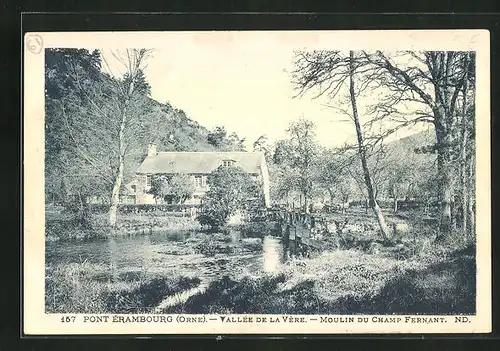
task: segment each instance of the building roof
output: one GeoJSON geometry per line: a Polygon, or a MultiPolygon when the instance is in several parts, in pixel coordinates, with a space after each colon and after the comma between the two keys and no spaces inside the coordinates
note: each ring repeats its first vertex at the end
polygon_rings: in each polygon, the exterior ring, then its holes
{"type": "Polygon", "coordinates": [[[222,164],[223,160],[231,160],[235,161],[235,165],[240,167],[247,172],[256,174],[260,173],[260,165],[265,161],[264,154],[260,152],[159,152],[154,155],[146,157],[142,163],[138,168],[136,172],[145,174],[166,173],[206,174],[211,172],[222,164]]]}

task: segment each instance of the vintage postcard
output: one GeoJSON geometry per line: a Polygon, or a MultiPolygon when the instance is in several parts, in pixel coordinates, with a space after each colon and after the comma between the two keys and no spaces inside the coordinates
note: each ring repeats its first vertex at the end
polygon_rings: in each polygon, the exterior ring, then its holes
{"type": "Polygon", "coordinates": [[[218,31],[140,32],[67,32],[27,33],[24,38],[24,144],[23,327],[25,335],[108,334],[249,334],[482,333],[491,332],[490,179],[490,59],[488,30],[406,30],[402,31],[218,31]]]}

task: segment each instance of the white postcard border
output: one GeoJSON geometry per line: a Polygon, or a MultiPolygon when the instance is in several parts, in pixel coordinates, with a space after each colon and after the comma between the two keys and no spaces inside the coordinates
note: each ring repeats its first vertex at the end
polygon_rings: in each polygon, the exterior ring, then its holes
{"type": "MultiPolygon", "coordinates": [[[[71,32],[29,33],[25,35],[24,78],[24,126],[24,220],[23,247],[24,288],[23,325],[25,335],[54,334],[247,334],[382,333],[482,333],[491,331],[491,254],[490,104],[490,39],[488,30],[377,30],[371,31],[282,31],[204,32],[71,32]],[[92,315],[68,314],[44,314],[45,264],[44,203],[44,47],[158,47],[171,40],[219,40],[222,46],[227,38],[235,35],[244,36],[258,35],[263,41],[283,40],[288,41],[298,49],[315,48],[381,50],[473,50],[477,52],[476,150],[477,170],[476,174],[477,208],[477,266],[476,315],[464,318],[460,316],[362,316],[354,315],[288,316],[294,318],[304,318],[307,322],[285,322],[282,315],[163,315],[166,319],[172,317],[172,322],[113,322],[114,315],[107,315],[108,322],[90,322],[92,315]],[[425,318],[444,318],[445,322],[412,322],[411,318],[425,318]],[[221,317],[245,317],[253,321],[223,321],[221,317]],[[374,322],[372,318],[390,318],[401,317],[401,321],[374,322]],[[332,322],[337,318],[352,318],[355,322],[332,322]],[[205,322],[187,322],[186,318],[201,317],[205,322]],[[270,322],[270,318],[280,318],[279,322],[270,322]],[[258,318],[268,320],[258,322],[258,318]]],[[[116,315],[119,321],[119,316],[128,317],[133,315],[116,315]]],[[[162,315],[136,315],[150,317],[162,315]]]]}

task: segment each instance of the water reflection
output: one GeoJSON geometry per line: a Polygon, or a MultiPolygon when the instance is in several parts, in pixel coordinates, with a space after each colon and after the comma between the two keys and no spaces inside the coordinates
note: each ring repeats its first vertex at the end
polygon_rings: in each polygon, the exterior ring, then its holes
{"type": "Polygon", "coordinates": [[[268,273],[275,273],[280,267],[281,262],[283,258],[281,254],[282,250],[280,242],[276,239],[269,236],[265,236],[263,242],[263,270],[268,273]]]}

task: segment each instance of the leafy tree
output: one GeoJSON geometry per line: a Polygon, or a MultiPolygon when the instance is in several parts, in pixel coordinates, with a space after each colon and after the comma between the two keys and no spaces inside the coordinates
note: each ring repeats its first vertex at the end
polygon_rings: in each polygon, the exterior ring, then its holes
{"type": "Polygon", "coordinates": [[[168,182],[169,188],[169,195],[173,196],[174,200],[175,201],[180,204],[184,203],[186,200],[192,196],[195,190],[195,187],[192,180],[188,175],[184,174],[174,174],[168,182]]]}
{"type": "Polygon", "coordinates": [[[150,188],[148,191],[148,193],[154,196],[156,203],[159,199],[163,200],[169,193],[168,179],[167,175],[163,174],[156,174],[151,177],[151,184],[150,188]]]}
{"type": "Polygon", "coordinates": [[[345,213],[346,209],[346,205],[348,206],[354,192],[354,186],[352,177],[344,176],[346,177],[342,177],[336,185],[334,195],[336,199],[340,200],[341,204],[341,213],[345,213]]]}
{"type": "Polygon", "coordinates": [[[416,179],[413,186],[410,189],[409,194],[422,204],[423,204],[423,212],[428,215],[430,206],[435,199],[436,201],[437,188],[437,184],[435,181],[437,175],[435,171],[422,172],[421,176],[416,179]]]}
{"type": "Polygon", "coordinates": [[[227,132],[224,126],[216,126],[215,129],[210,132],[207,136],[208,143],[216,147],[217,148],[221,148],[224,146],[225,140],[227,136],[227,132]]]}
{"type": "Polygon", "coordinates": [[[253,144],[253,151],[256,152],[260,152],[264,153],[264,155],[268,164],[273,162],[272,161],[272,148],[266,135],[261,135],[253,144]]]}
{"type": "Polygon", "coordinates": [[[398,203],[399,199],[406,199],[411,196],[420,179],[426,178],[426,173],[433,173],[434,166],[433,157],[430,155],[416,153],[415,150],[421,141],[419,136],[412,138],[405,138],[394,143],[387,145],[386,151],[385,162],[387,166],[384,173],[385,179],[385,187],[389,196],[393,199],[393,210],[395,213],[399,210],[398,203]]]}
{"type": "Polygon", "coordinates": [[[202,212],[197,219],[203,225],[207,225],[216,230],[226,225],[230,216],[234,214],[239,210],[244,210],[248,208],[249,201],[256,201],[262,203],[262,198],[258,192],[259,190],[258,184],[250,177],[250,175],[238,167],[220,167],[210,173],[208,179],[209,190],[203,200],[202,212]]]}
{"type": "Polygon", "coordinates": [[[244,144],[246,139],[245,138],[241,138],[234,132],[228,136],[228,137],[226,141],[225,148],[226,151],[246,151],[246,148],[244,144]]]}
{"type": "Polygon", "coordinates": [[[224,126],[216,126],[212,131],[208,133],[207,138],[208,143],[213,146],[224,151],[246,151],[245,144],[245,138],[241,138],[234,132],[228,135],[228,134],[224,126]]]}
{"type": "Polygon", "coordinates": [[[268,166],[270,177],[272,181],[270,185],[270,193],[272,200],[276,203],[280,203],[284,200],[287,205],[289,205],[290,197],[293,195],[297,188],[297,186],[295,183],[296,179],[289,166],[285,164],[280,164],[270,163],[268,166]]]}
{"type": "Polygon", "coordinates": [[[273,158],[276,164],[287,169],[287,181],[294,186],[295,190],[301,193],[304,200],[303,205],[306,212],[308,210],[307,203],[311,197],[313,192],[313,187],[316,177],[318,157],[320,149],[315,137],[315,124],[311,121],[302,118],[290,124],[286,131],[290,138],[278,142],[273,158]]]}

